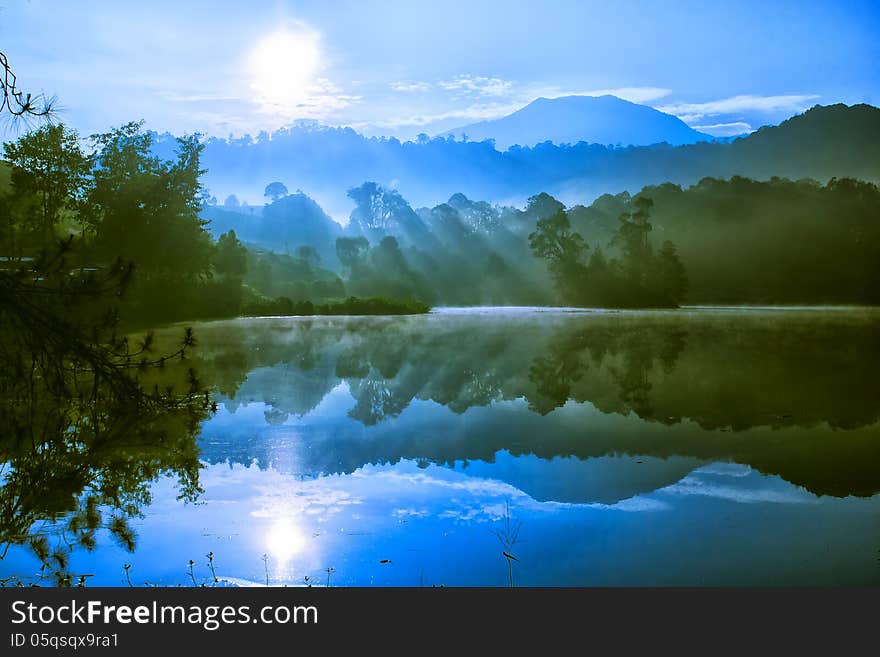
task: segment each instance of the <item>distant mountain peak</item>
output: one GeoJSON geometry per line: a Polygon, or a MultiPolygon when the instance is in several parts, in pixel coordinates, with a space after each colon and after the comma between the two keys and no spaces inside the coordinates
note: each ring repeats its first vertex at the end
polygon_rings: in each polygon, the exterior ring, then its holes
{"type": "Polygon", "coordinates": [[[441,136],[466,137],[474,142],[494,138],[497,148],[504,150],[514,145],[531,146],[548,141],[558,144],[585,142],[607,145],[640,146],[666,142],[673,145],[690,144],[702,141],[711,141],[712,137],[695,130],[676,117],[653,108],[628,101],[612,95],[592,96],[571,95],[551,99],[540,97],[510,115],[497,119],[478,122],[448,131],[441,136]]]}

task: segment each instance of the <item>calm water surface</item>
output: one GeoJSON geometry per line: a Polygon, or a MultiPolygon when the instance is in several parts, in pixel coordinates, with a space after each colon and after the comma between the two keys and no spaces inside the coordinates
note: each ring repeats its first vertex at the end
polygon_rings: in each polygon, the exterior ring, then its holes
{"type": "MultiPolygon", "coordinates": [[[[72,550],[71,571],[94,574],[89,584],[125,585],[124,563],[135,584],[192,584],[186,563],[192,558],[197,582],[210,581],[205,554],[213,552],[221,582],[235,585],[305,584],[370,586],[509,585],[506,551],[512,554],[515,585],[880,584],[880,311],[865,309],[698,309],[629,312],[483,308],[442,310],[418,317],[261,318],[196,324],[199,347],[192,363],[219,405],[197,437],[200,493],[194,502],[179,501],[177,477],[167,472],[147,482],[148,496],[131,524],[137,535],[133,554],[103,531],[94,550],[72,550]]],[[[31,575],[40,565],[26,548],[11,545],[0,565],[0,576],[31,575]]]]}

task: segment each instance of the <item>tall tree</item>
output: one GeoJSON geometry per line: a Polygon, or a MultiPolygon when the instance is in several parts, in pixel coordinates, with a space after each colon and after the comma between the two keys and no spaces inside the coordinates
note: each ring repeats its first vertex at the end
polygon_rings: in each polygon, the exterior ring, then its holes
{"type": "Polygon", "coordinates": [[[578,232],[572,231],[568,216],[562,208],[551,215],[537,222],[535,229],[528,237],[530,247],[534,255],[546,260],[548,268],[555,284],[566,301],[577,303],[583,288],[586,283],[584,261],[588,247],[578,232]]]}
{"type": "Polygon", "coordinates": [[[619,217],[619,225],[611,243],[620,248],[625,276],[629,278],[632,285],[641,286],[646,284],[646,276],[650,266],[651,254],[651,248],[648,236],[653,227],[649,220],[651,211],[653,207],[653,200],[644,196],[636,196],[632,202],[635,207],[634,211],[622,213],[619,217]]]}
{"type": "Polygon", "coordinates": [[[297,257],[303,260],[313,267],[318,267],[321,263],[321,256],[313,246],[307,245],[302,245],[296,248],[295,253],[297,257]]]}
{"type": "Polygon", "coordinates": [[[350,276],[357,266],[363,262],[369,250],[369,241],[364,237],[351,238],[345,237],[336,239],[336,250],[337,256],[343,267],[350,276]]]}
{"type": "Polygon", "coordinates": [[[288,195],[288,189],[283,183],[276,181],[277,182],[272,182],[267,185],[264,191],[264,196],[273,202],[283,197],[288,195]]]}
{"type": "Polygon", "coordinates": [[[676,247],[671,241],[666,240],[657,255],[656,264],[656,274],[657,284],[662,294],[668,297],[673,304],[678,305],[684,300],[688,287],[688,282],[685,268],[679,257],[676,247]]]}
{"type": "Polygon", "coordinates": [[[210,269],[213,244],[199,216],[202,195],[200,157],[203,147],[196,136],[178,138],[177,160],[166,161],[152,155],[152,134],[142,131],[142,122],[130,123],[106,133],[92,136],[98,150],[94,185],[87,200],[96,234],[99,252],[105,255],[116,254],[135,263],[138,271],[138,280],[192,281],[208,273],[210,269]]]}
{"type": "Polygon", "coordinates": [[[247,249],[237,237],[234,230],[230,230],[219,237],[216,247],[215,260],[215,268],[218,274],[228,279],[236,281],[240,284],[247,271],[247,249]]]}
{"type": "MultiPolygon", "coordinates": [[[[189,367],[172,382],[151,378],[171,358],[183,360],[195,341],[188,329],[178,350],[162,356],[153,353],[153,339],[149,335],[137,346],[118,333],[118,301],[131,278],[132,266],[116,258],[100,267],[76,268],[69,263],[75,237],[57,242],[47,233],[63,208],[80,203],[87,166],[74,134],[56,126],[42,129],[7,151],[18,170],[16,188],[33,190],[41,197],[46,241],[38,255],[0,267],[0,414],[5,428],[0,438],[0,483],[0,559],[10,543],[27,544],[42,563],[41,575],[53,573],[57,585],[70,585],[69,552],[76,545],[92,550],[97,530],[105,528],[131,550],[135,536],[125,521],[150,499],[150,482],[171,470],[179,475],[182,496],[191,499],[198,491],[198,459],[194,436],[211,403],[189,367]],[[60,535],[54,548],[46,537],[54,524],[60,535]],[[53,521],[64,515],[66,521],[41,527],[40,520],[53,521]]],[[[51,107],[38,108],[32,97],[19,92],[5,56],[0,53],[3,70],[1,115],[48,117],[51,107]]],[[[191,195],[194,187],[183,173],[192,170],[193,158],[184,156],[171,177],[178,194],[191,195]]],[[[157,203],[144,188],[141,203],[157,203]]]]}
{"type": "Polygon", "coordinates": [[[6,158],[12,167],[11,180],[14,193],[20,197],[35,197],[37,204],[30,216],[25,218],[40,243],[49,244],[55,235],[55,229],[63,210],[75,208],[83,199],[86,194],[92,159],[83,151],[76,132],[61,125],[47,125],[25,134],[16,141],[3,144],[6,158]]]}

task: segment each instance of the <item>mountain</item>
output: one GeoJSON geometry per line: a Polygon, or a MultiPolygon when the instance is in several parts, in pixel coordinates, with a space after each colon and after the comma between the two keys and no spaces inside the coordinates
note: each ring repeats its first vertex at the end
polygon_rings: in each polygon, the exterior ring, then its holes
{"type": "MultiPolygon", "coordinates": [[[[293,127],[266,135],[229,140],[214,138],[207,140],[202,162],[207,171],[202,181],[219,199],[233,193],[253,203],[261,202],[266,184],[277,179],[291,188],[302,188],[341,224],[354,206],[346,191],[370,180],[399,191],[415,207],[437,205],[459,192],[471,199],[520,205],[529,197],[545,191],[567,204],[587,203],[605,193],[638,192],[643,186],[668,182],[690,186],[706,176],[727,178],[736,175],[765,180],[775,176],[797,179],[808,177],[824,182],[833,177],[850,177],[880,182],[880,109],[867,105],[816,106],[776,126],[766,127],[729,143],[701,142],[677,146],[662,144],[618,148],[594,144],[557,145],[545,142],[532,147],[517,146],[501,152],[491,143],[438,138],[418,142],[402,142],[393,138],[366,138],[350,128],[293,127]]],[[[176,146],[171,135],[156,137],[171,153],[176,146]]]]}
{"type": "Polygon", "coordinates": [[[479,141],[492,138],[501,151],[514,145],[531,146],[547,141],[559,144],[584,142],[598,144],[643,146],[665,142],[673,145],[690,144],[702,141],[712,141],[712,137],[694,130],[676,117],[646,106],[630,102],[611,95],[597,96],[569,96],[553,99],[539,98],[520,110],[499,119],[479,122],[448,131],[442,135],[479,141]]]}
{"type": "Polygon", "coordinates": [[[816,178],[851,176],[877,181],[878,173],[877,166],[880,143],[880,109],[867,104],[846,105],[836,104],[827,106],[817,105],[802,114],[791,117],[777,126],[765,126],[745,138],[737,139],[731,144],[743,168],[750,168],[749,173],[735,172],[744,175],[787,175],[776,172],[781,165],[790,170],[805,166],[826,171],[826,175],[806,174],[816,178]]]}

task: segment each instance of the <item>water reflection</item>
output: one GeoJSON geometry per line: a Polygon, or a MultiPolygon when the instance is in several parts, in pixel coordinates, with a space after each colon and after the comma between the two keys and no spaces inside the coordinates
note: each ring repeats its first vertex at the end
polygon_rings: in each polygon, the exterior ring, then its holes
{"type": "MultiPolygon", "coordinates": [[[[91,575],[69,568],[74,550],[94,551],[101,535],[114,540],[129,552],[135,551],[137,535],[130,523],[151,500],[151,485],[162,476],[176,480],[179,500],[193,501],[199,493],[199,450],[195,438],[210,409],[209,397],[200,393],[197,380],[186,365],[166,369],[145,350],[129,349],[128,344],[119,341],[100,348],[65,334],[52,340],[6,325],[0,333],[0,423],[4,429],[0,441],[0,560],[19,546],[37,561],[27,574],[0,578],[3,583],[84,584],[91,575]]],[[[183,356],[190,342],[186,337],[182,347],[165,353],[183,356]]]]}
{"type": "Polygon", "coordinates": [[[444,313],[421,317],[252,319],[195,326],[199,347],[182,369],[170,365],[164,376],[179,377],[192,366],[218,405],[210,418],[204,403],[125,424],[96,405],[90,411],[119,429],[98,442],[81,433],[39,448],[4,447],[5,478],[0,497],[6,553],[0,564],[0,579],[33,573],[55,557],[24,548],[32,535],[69,546],[70,527],[86,529],[89,539],[65,553],[65,572],[95,573],[94,583],[125,585],[122,564],[130,562],[135,583],[186,584],[184,563],[195,558],[194,582],[212,584],[201,555],[214,553],[219,580],[238,585],[290,584],[343,585],[506,585],[509,573],[495,534],[508,509],[522,525],[514,579],[522,585],[877,583],[876,550],[880,542],[880,433],[876,363],[880,361],[880,313],[871,310],[587,313],[549,312],[444,313]],[[131,545],[112,534],[114,517],[131,518],[131,545]]]}
{"type": "Polygon", "coordinates": [[[200,371],[222,378],[223,404],[230,413],[257,402],[271,430],[255,432],[247,420],[237,419],[205,433],[204,456],[210,461],[267,462],[285,452],[296,459],[298,474],[351,472],[366,463],[393,463],[405,457],[443,463],[481,459],[490,462],[500,450],[547,459],[570,456],[581,459],[617,454],[741,462],[824,495],[871,495],[880,489],[880,472],[872,466],[880,454],[877,430],[880,390],[873,368],[880,358],[878,313],[867,310],[739,313],[712,312],[498,315],[446,315],[412,318],[246,320],[203,326],[200,371]],[[243,371],[230,371],[230,363],[237,363],[243,371]],[[659,433],[656,425],[673,428],[659,433]]]}

